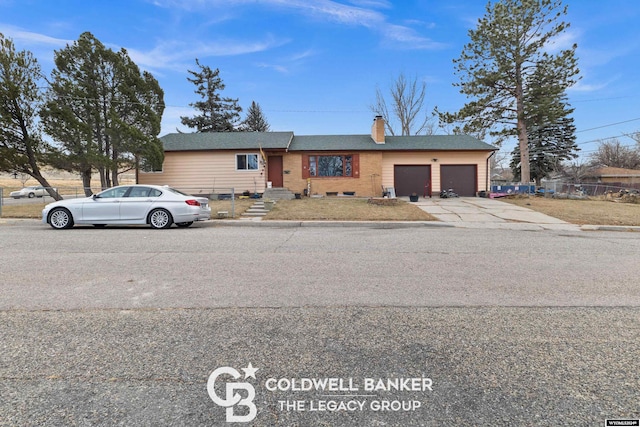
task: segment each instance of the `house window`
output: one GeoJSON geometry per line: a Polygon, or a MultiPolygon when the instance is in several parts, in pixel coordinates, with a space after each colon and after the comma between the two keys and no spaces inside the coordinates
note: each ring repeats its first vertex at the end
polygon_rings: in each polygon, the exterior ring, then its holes
{"type": "Polygon", "coordinates": [[[258,158],[258,154],[236,154],[236,170],[258,170],[259,166],[258,158]]]}
{"type": "Polygon", "coordinates": [[[359,153],[341,154],[302,154],[302,178],[306,179],[311,177],[344,178],[359,178],[360,161],[360,157],[359,153]]]}
{"type": "Polygon", "coordinates": [[[353,155],[327,155],[317,156],[313,155],[309,157],[309,176],[330,177],[353,177],[353,155]]]}

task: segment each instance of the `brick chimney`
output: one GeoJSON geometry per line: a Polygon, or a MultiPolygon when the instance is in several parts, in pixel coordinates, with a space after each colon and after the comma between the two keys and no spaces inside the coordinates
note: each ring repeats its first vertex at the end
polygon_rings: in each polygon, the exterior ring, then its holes
{"type": "Polygon", "coordinates": [[[382,116],[376,116],[373,123],[371,133],[372,138],[376,144],[385,144],[385,122],[382,116]]]}

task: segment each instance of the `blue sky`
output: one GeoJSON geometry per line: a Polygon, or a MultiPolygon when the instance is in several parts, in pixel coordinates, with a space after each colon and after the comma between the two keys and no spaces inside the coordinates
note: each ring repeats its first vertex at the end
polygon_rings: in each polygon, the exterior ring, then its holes
{"type": "MultiPolygon", "coordinates": [[[[125,48],[140,67],[153,73],[164,90],[166,106],[161,134],[187,129],[180,124],[179,116],[192,114],[188,104],[197,100],[193,85],[186,81],[188,69],[196,70],[195,58],[212,68],[218,68],[226,87],[222,95],[237,98],[245,111],[253,100],[259,103],[274,131],[292,131],[298,135],[321,134],[363,134],[369,132],[373,117],[369,106],[374,103],[377,86],[385,92],[400,73],[427,83],[427,108],[455,112],[466,100],[452,84],[458,80],[454,73],[452,60],[459,57],[464,44],[468,42],[468,32],[485,12],[486,1],[480,0],[163,0],[0,0],[0,32],[13,39],[17,48],[33,51],[47,75],[53,66],[53,52],[76,39],[87,30],[112,49],[125,48]]],[[[577,0],[568,2],[570,28],[557,43],[560,48],[576,42],[582,79],[568,94],[574,111],[578,142],[586,156],[597,147],[595,140],[617,136],[624,145],[634,145],[633,140],[623,135],[640,130],[640,30],[640,3],[636,0],[577,0]]],[[[508,152],[513,146],[507,143],[501,151],[508,152]]]]}

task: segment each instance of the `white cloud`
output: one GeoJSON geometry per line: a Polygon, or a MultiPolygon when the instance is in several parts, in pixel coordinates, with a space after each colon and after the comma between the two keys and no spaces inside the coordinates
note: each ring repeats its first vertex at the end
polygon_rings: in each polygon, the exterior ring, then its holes
{"type": "Polygon", "coordinates": [[[382,32],[385,36],[387,43],[392,43],[395,45],[399,44],[399,47],[407,49],[440,49],[446,47],[446,44],[431,40],[420,35],[414,30],[407,27],[396,25],[386,25],[382,30],[382,32]]]}
{"type": "Polygon", "coordinates": [[[38,33],[30,32],[14,26],[0,24],[0,33],[3,33],[7,37],[13,39],[14,43],[29,46],[51,46],[55,48],[60,48],[64,47],[68,44],[72,44],[73,40],[60,39],[48,36],[38,33]]]}
{"type": "Polygon", "coordinates": [[[272,69],[280,73],[285,74],[289,74],[290,71],[286,66],[277,64],[261,63],[257,63],[256,66],[263,68],[272,69]]]}
{"type": "Polygon", "coordinates": [[[396,48],[400,43],[404,49],[436,49],[444,46],[420,35],[417,31],[406,26],[389,23],[386,16],[374,9],[383,9],[392,7],[392,3],[386,0],[351,0],[352,5],[345,4],[330,0],[199,0],[195,1],[189,0],[152,0],[153,4],[161,7],[176,8],[191,11],[198,9],[217,7],[228,9],[230,7],[251,4],[261,5],[294,11],[318,20],[326,20],[348,25],[365,27],[382,35],[384,44],[391,44],[396,48]]]}
{"type": "Polygon", "coordinates": [[[390,1],[386,0],[350,0],[350,3],[356,6],[361,7],[374,8],[385,9],[389,9],[393,7],[390,1]]]}
{"type": "Polygon", "coordinates": [[[595,92],[603,89],[607,87],[617,79],[610,79],[608,81],[596,84],[594,83],[586,83],[582,80],[578,81],[575,85],[567,89],[570,92],[583,92],[581,93],[595,92]]]}
{"type": "Polygon", "coordinates": [[[216,56],[234,56],[265,51],[287,43],[289,41],[277,39],[272,36],[267,36],[262,40],[245,41],[229,40],[219,40],[205,43],[201,41],[191,43],[183,41],[165,41],[158,44],[152,49],[147,51],[126,48],[130,56],[136,63],[144,68],[155,69],[168,69],[178,71],[184,70],[193,62],[194,58],[204,58],[216,56]]]}

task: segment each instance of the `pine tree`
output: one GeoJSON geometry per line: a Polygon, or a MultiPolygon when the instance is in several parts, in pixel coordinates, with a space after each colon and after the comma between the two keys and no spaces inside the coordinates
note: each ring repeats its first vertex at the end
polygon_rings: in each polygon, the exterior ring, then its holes
{"type": "Polygon", "coordinates": [[[251,105],[247,111],[247,115],[245,119],[240,126],[240,130],[248,132],[269,132],[270,126],[265,117],[259,104],[257,104],[254,100],[251,105]]]}
{"type": "Polygon", "coordinates": [[[58,158],[56,166],[63,169],[80,172],[86,195],[91,195],[91,175],[94,170],[99,171],[102,188],[118,185],[118,173],[134,167],[138,157],[153,159],[154,163],[161,162],[163,157],[162,144],[157,137],[164,108],[163,92],[155,78],[148,73],[142,73],[123,48],[117,52],[107,48],[90,33],[84,32],[73,44],[55,52],[54,58],[56,67],[53,71],[45,105],[40,114],[45,131],[62,145],[63,155],[58,158]]]}
{"type": "MultiPolygon", "coordinates": [[[[568,105],[566,93],[562,85],[556,83],[562,79],[554,74],[555,67],[541,62],[531,77],[526,89],[525,98],[525,111],[530,161],[530,177],[535,181],[537,186],[541,186],[541,179],[545,178],[550,172],[561,169],[561,163],[566,160],[576,159],[579,149],[576,143],[574,119],[570,116],[574,110],[568,105]]],[[[520,147],[516,145],[510,166],[516,179],[520,179],[521,173],[520,147]]]]}
{"type": "Polygon", "coordinates": [[[197,132],[228,132],[236,130],[240,117],[241,107],[237,104],[239,100],[226,97],[222,97],[219,92],[225,89],[225,85],[219,75],[219,69],[212,70],[209,66],[203,66],[196,58],[196,63],[200,69],[199,72],[188,70],[192,77],[186,79],[190,82],[196,85],[195,93],[201,96],[201,100],[189,105],[201,113],[192,117],[181,116],[181,123],[186,126],[191,128],[195,128],[197,132]]]}
{"type": "Polygon", "coordinates": [[[12,40],[4,37],[0,32],[0,171],[30,176],[37,180],[42,186],[47,188],[50,195],[56,199],[61,198],[51,187],[41,173],[40,166],[47,163],[54,150],[43,138],[38,126],[38,112],[42,102],[42,97],[38,89],[42,77],[40,67],[30,51],[16,51],[12,40]]]}
{"type": "Polygon", "coordinates": [[[495,137],[498,145],[508,137],[517,137],[521,161],[521,182],[530,182],[529,136],[526,100],[527,89],[531,84],[532,75],[540,70],[541,63],[555,78],[554,89],[562,92],[575,83],[578,71],[575,53],[576,45],[553,54],[549,47],[557,37],[568,28],[569,24],[558,20],[568,12],[560,0],[501,0],[493,4],[488,2],[485,16],[479,20],[477,28],[469,32],[471,41],[465,46],[461,55],[454,63],[460,79],[460,92],[473,99],[457,113],[439,115],[444,123],[463,123],[462,133],[482,134],[486,132],[495,137]]]}

